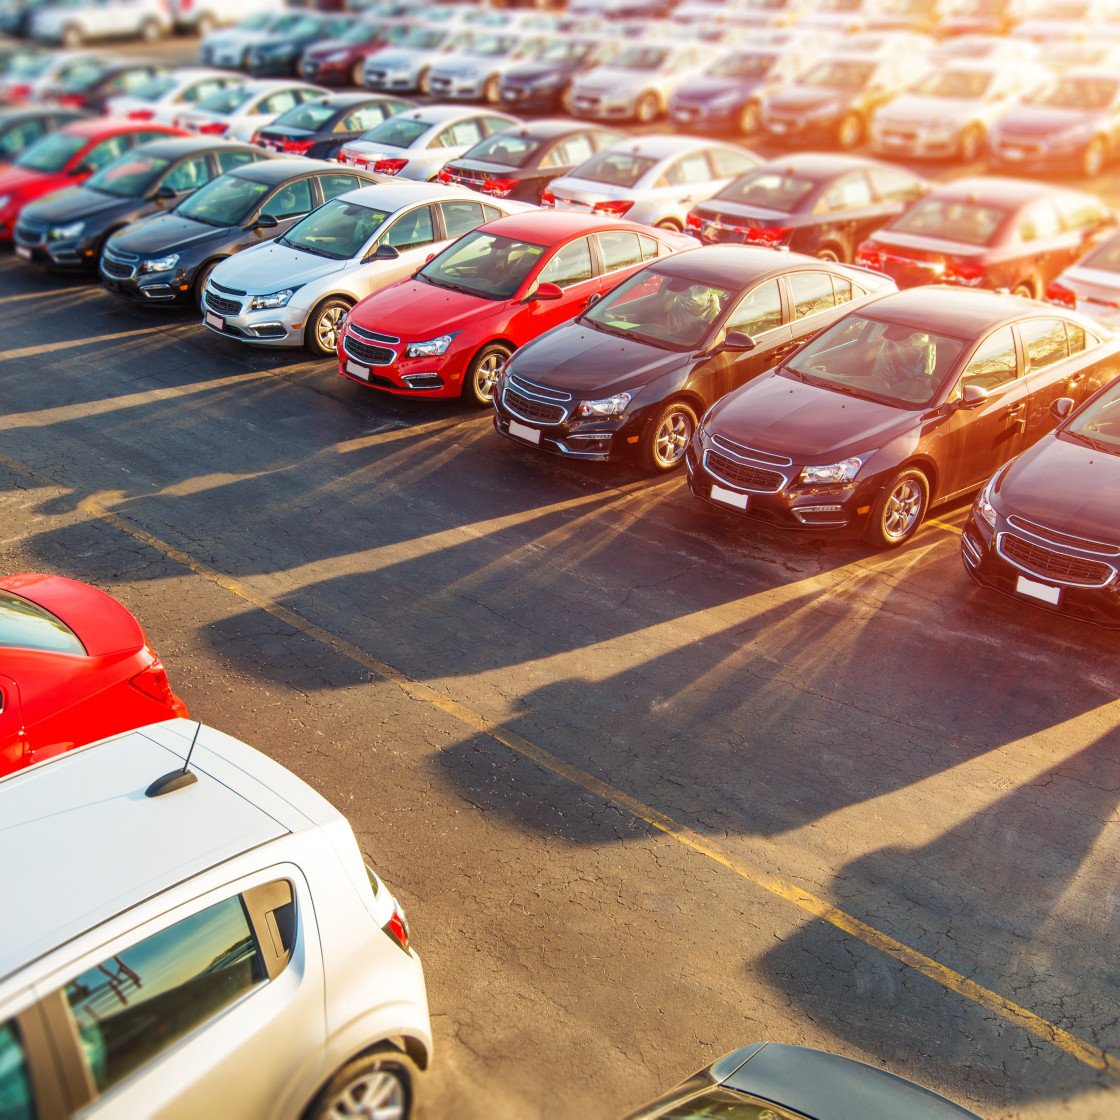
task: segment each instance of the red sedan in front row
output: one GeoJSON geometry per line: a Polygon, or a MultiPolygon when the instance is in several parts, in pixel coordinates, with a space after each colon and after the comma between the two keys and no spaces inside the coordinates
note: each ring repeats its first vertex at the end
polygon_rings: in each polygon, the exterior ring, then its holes
{"type": "Polygon", "coordinates": [[[433,259],[415,275],[365,298],[351,311],[339,344],[340,372],[351,380],[401,396],[467,399],[484,407],[492,402],[496,378],[514,350],[586,309],[590,302],[652,260],[696,244],[693,239],[622,220],[563,212],[534,211],[496,219],[463,236],[433,259]]]}
{"type": "Polygon", "coordinates": [[[187,715],[186,705],[172,691],[163,666],[133,615],[118,601],[94,587],[62,577],[24,573],[0,579],[0,777],[83,744],[152,723],[187,715]]]}

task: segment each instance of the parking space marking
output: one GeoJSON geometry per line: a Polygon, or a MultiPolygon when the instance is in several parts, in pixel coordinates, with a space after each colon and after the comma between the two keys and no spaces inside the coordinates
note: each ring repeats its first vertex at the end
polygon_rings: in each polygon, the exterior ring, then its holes
{"type": "Polygon", "coordinates": [[[96,335],[85,338],[66,340],[32,346],[0,351],[0,361],[8,361],[51,354],[70,349],[75,349],[87,346],[101,346],[108,342],[141,339],[151,335],[168,332],[166,323],[151,327],[96,335]]]}
{"type": "Polygon", "coordinates": [[[934,518],[929,518],[926,523],[944,531],[959,536],[963,535],[963,529],[950,523],[934,518]]]}

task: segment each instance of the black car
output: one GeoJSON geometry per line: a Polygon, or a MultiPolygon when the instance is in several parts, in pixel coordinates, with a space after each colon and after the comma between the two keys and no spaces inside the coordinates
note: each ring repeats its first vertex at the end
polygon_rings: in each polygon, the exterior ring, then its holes
{"type": "Polygon", "coordinates": [[[387,180],[358,168],[343,168],[320,161],[295,157],[251,162],[251,155],[241,157],[242,165],[212,181],[169,212],[142,219],[111,237],[105,244],[100,263],[101,282],[110,293],[139,304],[199,304],[209,274],[220,261],[248,247],[275,238],[320,204],[348,191],[387,180]]]}
{"type": "Polygon", "coordinates": [[[552,180],[566,174],[602,149],[623,139],[623,134],[615,130],[569,120],[543,120],[507,129],[485,138],[465,153],[445,165],[438,177],[440,182],[465,186],[496,197],[511,198],[537,204],[544,190],[552,180]]]}
{"type": "Polygon", "coordinates": [[[686,231],[707,243],[745,243],[788,249],[830,260],[851,261],[860,242],[928,192],[931,184],[911,172],[871,159],[827,153],[803,153],[763,163],[739,177],[710,199],[695,207],[687,216],[686,231]]]}
{"type": "Polygon", "coordinates": [[[326,40],[338,39],[347,33],[357,21],[351,16],[329,16],[309,11],[294,24],[281,31],[272,32],[253,43],[246,53],[245,69],[254,76],[293,76],[297,74],[300,60],[305,50],[326,40]]]}
{"type": "Polygon", "coordinates": [[[0,162],[12,162],[28,147],[50,132],[56,131],[63,126],[88,115],[81,110],[52,106],[29,107],[0,110],[0,162]]]}
{"type": "Polygon", "coordinates": [[[778,364],[789,351],[851,310],[895,288],[873,274],[841,264],[742,246],[711,246],[662,258],[634,274],[576,319],[544,333],[517,351],[505,368],[494,397],[496,429],[500,434],[564,457],[601,461],[637,454],[644,469],[665,472],[681,465],[702,414],[717,400],[778,364]]]}
{"type": "Polygon", "coordinates": [[[277,152],[321,159],[333,159],[343,144],[356,138],[389,117],[415,105],[404,99],[366,93],[335,94],[314,102],[307,102],[284,113],[271,124],[257,132],[253,138],[254,143],[277,152]]]}
{"type": "Polygon", "coordinates": [[[512,111],[570,111],[570,91],[572,80],[576,75],[594,66],[605,64],[614,52],[614,48],[600,39],[588,37],[557,38],[536,58],[516,64],[505,71],[499,83],[499,98],[503,107],[512,111]]]}
{"type": "Polygon", "coordinates": [[[44,99],[55,101],[64,106],[86,109],[98,113],[104,113],[109,98],[128,94],[157,75],[166,72],[167,67],[157,62],[91,60],[88,64],[77,67],[53,88],[44,93],[44,99]]]}
{"type": "Polygon", "coordinates": [[[108,164],[85,182],[23,207],[14,234],[16,253],[28,260],[55,270],[97,269],[103,244],[113,234],[138,219],[170,210],[189,195],[235,165],[268,158],[267,154],[248,145],[190,136],[156,141],[131,151],[108,164]]]}

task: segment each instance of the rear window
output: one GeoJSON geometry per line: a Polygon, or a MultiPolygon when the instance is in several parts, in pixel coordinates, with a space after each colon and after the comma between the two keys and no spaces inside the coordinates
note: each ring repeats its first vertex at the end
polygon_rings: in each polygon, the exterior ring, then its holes
{"type": "Polygon", "coordinates": [[[978,245],[989,245],[1007,216],[1006,211],[994,207],[972,202],[930,198],[916,204],[888,228],[895,231],[978,245]]]}
{"type": "Polygon", "coordinates": [[[761,169],[746,173],[719,193],[718,198],[790,214],[814,191],[817,185],[814,181],[767,169],[761,169]]]}
{"type": "Polygon", "coordinates": [[[78,637],[61,620],[35,604],[21,597],[5,591],[0,591],[0,647],[18,648],[81,655],[86,652],[78,637]]]}
{"type": "Polygon", "coordinates": [[[278,128],[289,127],[303,129],[313,132],[317,131],[337,114],[337,108],[320,102],[309,102],[290,110],[282,115],[275,123],[273,127],[278,128]]]}
{"type": "Polygon", "coordinates": [[[519,167],[525,165],[541,145],[537,139],[503,133],[498,133],[484,140],[468,152],[466,158],[481,160],[509,167],[519,167]]]}
{"type": "Polygon", "coordinates": [[[1120,274],[1120,236],[1111,238],[1086,256],[1078,263],[1082,266],[1120,274]]]}
{"type": "Polygon", "coordinates": [[[598,154],[570,173],[572,177],[616,186],[631,187],[654,165],[655,160],[628,153],[607,151],[598,154]]]}

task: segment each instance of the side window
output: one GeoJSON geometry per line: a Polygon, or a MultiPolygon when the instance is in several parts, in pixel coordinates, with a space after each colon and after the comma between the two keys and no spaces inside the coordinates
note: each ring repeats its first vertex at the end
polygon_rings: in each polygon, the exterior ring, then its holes
{"type": "Polygon", "coordinates": [[[538,281],[556,284],[563,288],[583,282],[591,278],[592,272],[590,245],[587,238],[581,238],[560,249],[542,269],[538,276],[538,281]]]}
{"type": "Polygon", "coordinates": [[[249,163],[256,162],[258,158],[256,154],[243,151],[222,151],[218,153],[219,170],[224,173],[249,163]]]}
{"type": "Polygon", "coordinates": [[[472,146],[482,139],[482,130],[477,120],[467,120],[458,122],[442,131],[432,143],[430,147],[445,147],[472,146]]]}
{"type": "Polygon", "coordinates": [[[132,70],[125,72],[114,82],[114,86],[122,92],[129,92],[148,82],[152,77],[152,73],[144,70],[132,70]]]}
{"type": "Polygon", "coordinates": [[[304,88],[295,91],[295,100],[296,104],[301,104],[322,98],[323,94],[321,90],[304,88]]]}
{"type": "Polygon", "coordinates": [[[323,201],[326,202],[350,191],[358,189],[364,185],[363,181],[352,175],[342,174],[327,174],[319,176],[319,181],[323,196],[323,201]]]}
{"type": "Polygon", "coordinates": [[[496,207],[484,204],[483,207],[484,221],[489,222],[503,216],[501,211],[496,207]]]}
{"type": "Polygon", "coordinates": [[[608,273],[638,264],[643,260],[642,247],[637,234],[624,231],[611,231],[595,235],[602,258],[604,272],[608,273]]]}
{"type": "Polygon", "coordinates": [[[179,100],[188,103],[195,103],[208,97],[226,87],[228,83],[223,79],[214,78],[201,81],[185,90],[179,100]]]}
{"type": "Polygon", "coordinates": [[[1087,346],[1087,336],[1085,330],[1080,325],[1070,322],[1066,322],[1068,348],[1071,356],[1083,352],[1087,346]]]}
{"type": "Polygon", "coordinates": [[[483,206],[479,203],[467,201],[443,202],[441,208],[448,238],[457,238],[474,229],[485,221],[489,219],[485,217],[483,206]]]}
{"type": "Polygon", "coordinates": [[[980,345],[964,370],[959,383],[961,390],[971,385],[991,391],[1015,380],[1017,375],[1017,360],[1011,327],[1004,327],[992,333],[980,345]]]}
{"type": "Polygon", "coordinates": [[[873,204],[870,185],[865,175],[861,171],[843,177],[833,184],[824,195],[817,211],[827,212],[843,212],[868,208],[873,204]]]}
{"type": "Polygon", "coordinates": [[[1049,200],[1032,205],[1022,219],[1020,225],[1020,236],[1022,241],[1027,242],[1050,239],[1059,235],[1061,228],[1058,211],[1049,200]]]}
{"type": "Polygon", "coordinates": [[[402,252],[429,244],[435,240],[430,206],[421,206],[403,215],[394,221],[385,235],[380,239],[380,243],[390,245],[402,252]]]}
{"type": "Polygon", "coordinates": [[[1027,355],[1028,372],[1033,372],[1065,359],[1069,353],[1067,342],[1065,321],[1060,319],[1037,319],[1019,323],[1020,337],[1027,355]]]}
{"type": "Polygon", "coordinates": [[[65,997],[77,1028],[81,1048],[98,1091],[105,1092],[242,996],[267,980],[267,965],[255,941],[241,896],[235,896],[165,928],[80,974],[65,986],[65,997]]]}
{"type": "Polygon", "coordinates": [[[285,90],[276,93],[266,99],[260,107],[260,113],[278,114],[286,112],[300,103],[301,99],[298,99],[295,93],[289,90],[285,90]]]}
{"type": "Polygon", "coordinates": [[[817,271],[792,272],[787,278],[794,304],[794,319],[800,319],[835,306],[832,278],[830,273],[817,271]]]}
{"type": "Polygon", "coordinates": [[[205,184],[210,177],[208,156],[203,155],[184,161],[172,170],[164,179],[162,184],[178,192],[183,191],[192,191],[205,184]]]}
{"type": "Polygon", "coordinates": [[[712,148],[708,153],[713,170],[715,178],[727,178],[736,177],[746,172],[752,166],[752,162],[745,154],[722,148],[712,148]]]}
{"type": "Polygon", "coordinates": [[[129,147],[143,145],[155,141],[166,140],[169,138],[167,133],[156,131],[145,131],[130,140],[129,147]]]}
{"type": "Polygon", "coordinates": [[[35,1120],[36,1112],[32,1097],[32,1091],[26,1055],[14,1023],[9,1021],[0,1025],[0,1114],[7,1120],[35,1120]]]}
{"type": "Polygon", "coordinates": [[[309,212],[312,208],[310,179],[304,178],[283,186],[262,207],[261,214],[271,216],[280,221],[300,216],[309,212]]]}
{"type": "Polygon", "coordinates": [[[582,135],[570,138],[554,146],[541,162],[541,166],[546,168],[561,167],[573,167],[582,163],[595,153],[590,136],[582,135]]]}
{"type": "Polygon", "coordinates": [[[732,313],[727,323],[727,331],[741,332],[754,337],[781,325],[782,321],[780,296],[777,280],[770,280],[758,285],[744,296],[732,313]]]}
{"type": "Polygon", "coordinates": [[[1059,219],[1063,228],[1068,231],[1084,232],[1095,228],[1108,216],[1104,207],[1096,200],[1085,196],[1075,195],[1060,195],[1055,198],[1054,202],[1059,214],[1059,219]]]}
{"type": "Polygon", "coordinates": [[[850,281],[834,274],[832,278],[836,306],[853,300],[853,286],[850,281]]]}
{"type": "Polygon", "coordinates": [[[880,201],[895,202],[911,202],[922,196],[924,192],[920,183],[899,171],[889,167],[873,167],[869,171],[873,188],[880,201]]]}
{"type": "Polygon", "coordinates": [[[484,134],[488,136],[494,133],[503,131],[514,126],[517,122],[505,118],[493,116],[487,116],[483,118],[482,127],[484,134]]]}
{"type": "Polygon", "coordinates": [[[82,160],[83,165],[93,170],[97,170],[122,154],[131,146],[131,137],[123,135],[117,135],[95,146],[82,160]]]}
{"type": "Polygon", "coordinates": [[[384,106],[380,104],[375,104],[360,108],[346,116],[336,127],[335,131],[350,132],[363,132],[373,128],[386,117],[386,111],[384,106]]]}
{"type": "Polygon", "coordinates": [[[660,252],[660,247],[658,242],[655,238],[645,235],[639,235],[639,239],[643,262],[657,258],[660,252]]]}
{"type": "Polygon", "coordinates": [[[668,167],[659,181],[658,186],[672,186],[706,182],[710,182],[712,175],[706,156],[703,152],[697,152],[677,160],[668,167]]]}

